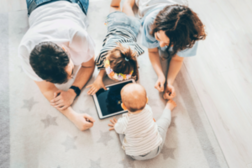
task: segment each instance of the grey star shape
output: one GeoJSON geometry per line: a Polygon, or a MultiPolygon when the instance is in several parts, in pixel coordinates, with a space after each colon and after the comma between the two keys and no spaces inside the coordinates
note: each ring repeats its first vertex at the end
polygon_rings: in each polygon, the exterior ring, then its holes
{"type": "Polygon", "coordinates": [[[56,167],[59,168],[60,168],[60,166],[56,167]]]}
{"type": "Polygon", "coordinates": [[[23,100],[24,104],[22,107],[22,108],[26,108],[30,111],[32,109],[33,105],[34,105],[39,102],[34,101],[34,98],[33,97],[27,100],[23,100]]]}
{"type": "Polygon", "coordinates": [[[110,135],[110,132],[108,131],[104,132],[100,131],[101,137],[97,142],[101,142],[106,146],[107,146],[107,142],[113,139],[110,135]]]}
{"type": "Polygon", "coordinates": [[[96,161],[90,160],[91,164],[90,168],[102,168],[100,166],[101,158],[100,158],[96,161]]]}
{"type": "Polygon", "coordinates": [[[72,138],[68,136],[67,135],[65,142],[62,143],[63,146],[65,146],[65,152],[66,152],[71,149],[76,149],[76,145],[75,147],[74,142],[75,141],[77,137],[76,136],[72,138]]]}
{"type": "Polygon", "coordinates": [[[93,114],[91,113],[89,108],[85,110],[78,110],[82,113],[85,113],[91,115],[89,116],[93,116],[93,114]]]}
{"type": "Polygon", "coordinates": [[[51,125],[56,125],[57,127],[56,118],[58,117],[53,117],[49,115],[48,114],[46,118],[41,120],[41,122],[43,122],[45,127],[43,128],[45,128],[51,125]]]}
{"type": "Polygon", "coordinates": [[[168,127],[176,127],[175,122],[176,117],[172,117],[170,126],[168,127]]]}
{"type": "Polygon", "coordinates": [[[167,148],[164,144],[164,146],[161,152],[163,155],[164,160],[165,160],[170,157],[170,158],[175,159],[174,154],[174,152],[176,148],[167,148]]]}
{"type": "Polygon", "coordinates": [[[134,164],[134,160],[129,158],[130,157],[125,156],[125,157],[122,161],[118,162],[123,165],[124,168],[134,168],[135,167],[134,164]]]}

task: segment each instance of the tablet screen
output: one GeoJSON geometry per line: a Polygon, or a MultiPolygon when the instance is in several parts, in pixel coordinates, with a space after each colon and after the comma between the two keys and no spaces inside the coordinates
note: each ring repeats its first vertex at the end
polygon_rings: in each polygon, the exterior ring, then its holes
{"type": "Polygon", "coordinates": [[[126,82],[114,85],[107,87],[107,90],[101,89],[96,93],[96,95],[101,111],[103,116],[109,115],[117,112],[124,111],[121,106],[121,99],[120,92],[123,87],[124,86],[129,83],[132,83],[132,81],[126,81],[126,82]]]}

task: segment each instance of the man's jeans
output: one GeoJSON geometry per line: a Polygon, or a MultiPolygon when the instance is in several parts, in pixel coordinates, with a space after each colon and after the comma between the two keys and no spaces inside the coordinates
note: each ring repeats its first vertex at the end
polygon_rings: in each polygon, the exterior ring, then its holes
{"type": "Polygon", "coordinates": [[[59,1],[69,1],[71,3],[77,3],[85,14],[87,15],[88,8],[89,4],[89,0],[26,0],[27,3],[28,15],[30,15],[32,11],[36,9],[38,7],[52,2],[59,1]]]}

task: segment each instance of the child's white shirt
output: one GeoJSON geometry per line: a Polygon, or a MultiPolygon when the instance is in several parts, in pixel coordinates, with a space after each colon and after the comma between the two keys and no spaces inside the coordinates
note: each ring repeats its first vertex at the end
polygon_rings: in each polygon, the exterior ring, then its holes
{"type": "Polygon", "coordinates": [[[146,105],[144,109],[139,113],[135,114],[129,114],[131,113],[123,114],[122,117],[117,122],[114,127],[116,132],[120,134],[125,134],[124,141],[123,139],[122,147],[127,155],[136,156],[142,155],[146,154],[155,149],[162,143],[162,139],[158,131],[158,127],[156,123],[153,119],[153,114],[151,109],[149,105],[146,105]]]}

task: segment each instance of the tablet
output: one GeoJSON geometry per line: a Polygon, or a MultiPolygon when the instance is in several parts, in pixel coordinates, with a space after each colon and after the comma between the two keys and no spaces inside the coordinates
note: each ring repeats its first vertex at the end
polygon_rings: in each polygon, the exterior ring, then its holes
{"type": "Polygon", "coordinates": [[[127,84],[132,83],[135,81],[132,79],[130,80],[124,81],[109,85],[106,86],[107,90],[101,89],[93,95],[93,97],[97,111],[98,115],[100,119],[103,119],[117,115],[128,112],[127,110],[123,110],[121,106],[121,98],[120,93],[121,89],[127,84]]]}

